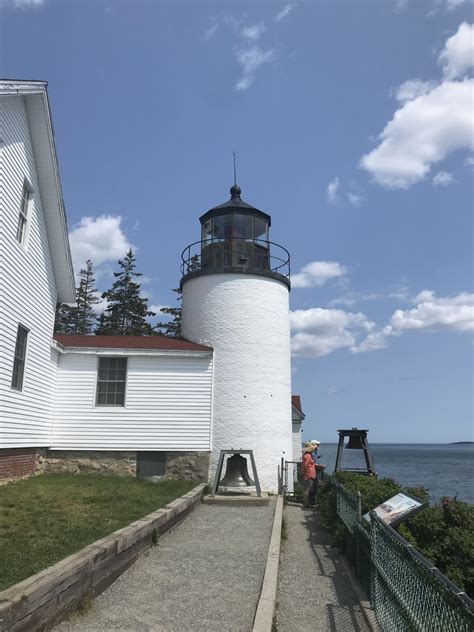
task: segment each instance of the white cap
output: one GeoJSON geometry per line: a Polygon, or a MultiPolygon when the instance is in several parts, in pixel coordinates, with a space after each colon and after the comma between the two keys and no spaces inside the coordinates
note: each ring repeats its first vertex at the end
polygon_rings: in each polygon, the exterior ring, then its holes
{"type": "Polygon", "coordinates": [[[314,440],[310,440],[309,444],[310,442],[311,444],[319,446],[320,444],[320,442],[316,440],[312,439],[314,440]]]}

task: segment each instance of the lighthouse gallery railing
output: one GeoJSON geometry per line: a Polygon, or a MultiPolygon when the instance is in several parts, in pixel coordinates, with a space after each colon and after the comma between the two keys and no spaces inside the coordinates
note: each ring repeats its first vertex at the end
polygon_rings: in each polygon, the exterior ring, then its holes
{"type": "Polygon", "coordinates": [[[290,254],[284,247],[273,242],[256,239],[211,239],[194,242],[185,248],[181,255],[182,262],[181,267],[182,276],[197,272],[212,271],[230,271],[235,270],[249,272],[253,270],[257,272],[267,271],[289,279],[290,275],[290,254]]]}

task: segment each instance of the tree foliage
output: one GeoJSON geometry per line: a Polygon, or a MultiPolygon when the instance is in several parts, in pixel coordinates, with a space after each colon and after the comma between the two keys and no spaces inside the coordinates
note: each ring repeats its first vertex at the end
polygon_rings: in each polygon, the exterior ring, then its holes
{"type": "Polygon", "coordinates": [[[102,294],[102,298],[107,300],[108,306],[100,317],[98,326],[95,334],[110,335],[150,335],[154,333],[152,325],[146,319],[156,314],[148,309],[148,299],[140,295],[141,285],[135,281],[143,275],[135,270],[136,263],[134,251],[130,248],[123,259],[118,261],[121,270],[114,273],[115,281],[112,288],[102,294]]]}
{"type": "MultiPolygon", "coordinates": [[[[181,335],[182,311],[181,306],[172,307],[168,306],[160,309],[160,312],[171,317],[169,320],[158,322],[155,327],[157,332],[162,335],[172,336],[176,337],[181,335]]],[[[200,269],[200,260],[198,255],[194,255],[190,260],[187,266],[186,274],[196,271],[200,269]]],[[[181,288],[174,288],[172,291],[178,294],[178,301],[182,301],[182,293],[181,288]]]]}
{"type": "MultiPolygon", "coordinates": [[[[397,527],[398,532],[423,555],[470,596],[474,596],[474,506],[457,500],[445,497],[440,502],[427,507],[397,527]]],[[[332,543],[345,550],[349,540],[350,534],[337,515],[335,488],[330,484],[333,479],[354,494],[359,490],[361,494],[361,506],[363,514],[372,509],[396,494],[404,490],[423,500],[428,500],[428,491],[423,488],[404,488],[393,480],[364,476],[347,472],[339,472],[334,475],[318,491],[318,501],[322,526],[331,536],[332,543]]]]}
{"type": "Polygon", "coordinates": [[[76,304],[72,305],[62,304],[58,305],[56,312],[56,316],[55,331],[68,334],[91,334],[96,326],[97,318],[94,307],[99,301],[95,284],[95,280],[93,270],[93,264],[91,260],[86,260],[86,267],[81,269],[79,273],[79,284],[76,290],[76,304]]]}
{"type": "MultiPolygon", "coordinates": [[[[155,327],[157,332],[162,335],[177,337],[181,336],[181,330],[182,308],[177,306],[175,307],[164,307],[160,309],[160,312],[171,317],[170,320],[158,322],[155,327]]],[[[171,291],[178,293],[178,301],[182,300],[181,288],[176,288],[171,291]]]]}

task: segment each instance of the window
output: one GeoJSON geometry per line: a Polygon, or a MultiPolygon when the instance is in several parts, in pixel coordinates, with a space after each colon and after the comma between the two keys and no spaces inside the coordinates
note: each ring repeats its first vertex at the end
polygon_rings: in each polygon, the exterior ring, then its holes
{"type": "Polygon", "coordinates": [[[27,329],[20,325],[18,327],[15,349],[12,379],[11,386],[15,389],[21,391],[23,386],[24,371],[25,365],[26,351],[28,331],[27,329]]]}
{"type": "Polygon", "coordinates": [[[23,186],[22,197],[20,208],[17,230],[17,239],[21,245],[25,245],[26,237],[26,233],[28,217],[28,213],[30,202],[32,195],[31,191],[25,181],[23,186]]]}
{"type": "Polygon", "coordinates": [[[103,358],[99,358],[98,370],[97,393],[96,404],[106,406],[124,406],[127,364],[127,358],[120,358],[107,357],[103,358]]]}

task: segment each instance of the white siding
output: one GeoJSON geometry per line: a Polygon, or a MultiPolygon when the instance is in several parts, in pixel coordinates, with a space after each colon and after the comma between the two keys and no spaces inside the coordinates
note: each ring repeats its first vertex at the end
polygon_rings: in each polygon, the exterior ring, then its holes
{"type": "Polygon", "coordinates": [[[49,446],[50,439],[55,380],[56,354],[51,351],[50,344],[53,330],[56,299],[56,290],[43,210],[23,96],[9,96],[0,98],[1,136],[4,142],[0,147],[0,336],[0,447],[49,446]],[[11,389],[12,368],[18,323],[29,329],[25,372],[22,393],[11,389]],[[33,199],[28,220],[27,240],[24,248],[16,239],[17,226],[23,183],[26,176],[33,189],[33,199]]]}
{"type": "Polygon", "coordinates": [[[302,446],[301,421],[293,419],[292,426],[293,453],[292,458],[293,456],[293,461],[300,461],[302,457],[302,446]]]}
{"type": "Polygon", "coordinates": [[[71,354],[60,355],[59,359],[52,441],[52,449],[116,450],[210,451],[211,396],[212,384],[212,360],[211,356],[179,357],[157,356],[153,357],[131,356],[128,360],[125,407],[95,406],[98,356],[93,354],[71,354]]]}

